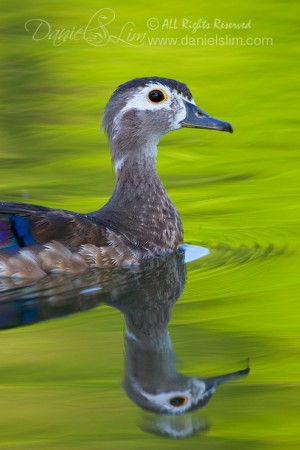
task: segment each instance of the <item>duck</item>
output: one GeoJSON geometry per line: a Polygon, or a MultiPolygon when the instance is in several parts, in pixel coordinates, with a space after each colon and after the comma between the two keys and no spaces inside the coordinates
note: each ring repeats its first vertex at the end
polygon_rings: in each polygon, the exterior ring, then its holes
{"type": "Polygon", "coordinates": [[[197,106],[189,89],[186,84],[172,79],[154,76],[134,79],[120,85],[113,93],[105,107],[102,126],[109,142],[113,166],[116,174],[115,188],[109,200],[102,208],[87,214],[29,204],[13,202],[0,202],[0,276],[18,278],[41,278],[50,273],[82,273],[91,267],[102,268],[111,268],[115,267],[130,268],[141,267],[143,263],[151,258],[175,252],[183,242],[183,228],[179,213],[167,193],[156,171],[157,146],[160,139],[166,133],[184,128],[209,129],[232,133],[233,129],[230,123],[216,119],[208,115],[197,106]]]}

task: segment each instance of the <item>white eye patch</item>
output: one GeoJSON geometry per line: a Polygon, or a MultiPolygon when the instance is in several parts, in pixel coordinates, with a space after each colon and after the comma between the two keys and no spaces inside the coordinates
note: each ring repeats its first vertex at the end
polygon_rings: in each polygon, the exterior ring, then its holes
{"type": "Polygon", "coordinates": [[[136,93],[133,94],[132,98],[128,101],[126,105],[121,111],[121,114],[131,109],[145,110],[152,111],[156,111],[163,108],[170,110],[171,98],[171,92],[169,88],[160,84],[153,84],[146,86],[141,89],[137,89],[136,93]],[[166,100],[162,102],[158,103],[151,102],[148,96],[150,92],[155,89],[163,90],[166,96],[166,100]]]}
{"type": "Polygon", "coordinates": [[[127,102],[114,119],[114,125],[113,129],[117,132],[117,128],[123,114],[130,110],[135,109],[139,111],[148,111],[157,112],[164,109],[168,114],[169,129],[165,131],[175,130],[181,128],[181,122],[186,116],[186,112],[185,101],[195,104],[194,99],[189,99],[181,93],[162,84],[153,82],[143,87],[138,88],[133,93],[127,102]],[[166,97],[165,101],[158,102],[154,102],[149,99],[149,93],[156,89],[163,91],[166,97]]]}
{"type": "Polygon", "coordinates": [[[190,100],[176,90],[170,88],[159,83],[152,83],[144,87],[136,90],[136,91],[128,101],[125,107],[120,111],[123,113],[131,109],[145,110],[152,111],[156,111],[162,109],[172,110],[172,103],[177,100],[177,105],[182,104],[183,106],[183,101],[188,101],[195,104],[194,99],[190,100]],[[149,93],[155,89],[162,90],[165,94],[167,98],[163,101],[158,103],[152,102],[149,98],[149,93]]]}
{"type": "Polygon", "coordinates": [[[154,405],[167,412],[171,414],[177,414],[182,413],[186,411],[190,408],[192,403],[191,398],[191,393],[188,391],[184,391],[164,392],[157,394],[151,394],[141,391],[142,395],[149,401],[154,405]],[[182,406],[177,407],[173,406],[170,402],[174,397],[184,397],[186,400],[182,406]]]}
{"type": "Polygon", "coordinates": [[[150,394],[141,389],[140,388],[140,393],[149,401],[154,405],[167,412],[171,414],[181,414],[190,409],[193,404],[197,404],[200,400],[204,399],[208,395],[210,395],[210,392],[214,392],[214,388],[209,391],[205,392],[205,383],[201,380],[196,379],[198,378],[192,378],[194,388],[195,392],[193,393],[188,389],[183,391],[163,392],[156,394],[150,394]],[[177,397],[184,397],[186,402],[181,406],[176,406],[172,405],[171,400],[177,397]]]}

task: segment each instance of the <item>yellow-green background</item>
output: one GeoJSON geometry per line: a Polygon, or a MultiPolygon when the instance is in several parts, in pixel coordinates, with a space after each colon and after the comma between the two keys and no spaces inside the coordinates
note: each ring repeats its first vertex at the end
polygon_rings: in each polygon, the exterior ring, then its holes
{"type": "MultiPolygon", "coordinates": [[[[189,281],[182,299],[175,307],[170,329],[174,345],[186,373],[212,373],[241,368],[239,361],[250,356],[252,374],[245,380],[222,387],[203,413],[214,423],[206,436],[191,438],[188,443],[164,440],[141,432],[135,423],[140,412],[125,396],[119,385],[123,368],[123,320],[118,312],[104,307],[65,319],[0,333],[0,440],[2,449],[140,449],[165,448],[248,449],[298,449],[300,444],[299,429],[299,345],[299,187],[299,35],[297,2],[267,1],[238,2],[217,0],[210,2],[111,1],[107,3],[95,1],[6,1],[2,0],[1,73],[1,115],[0,186],[1,200],[26,201],[85,212],[98,208],[111,195],[114,179],[106,139],[99,131],[99,118],[111,93],[120,83],[135,77],[155,75],[174,78],[187,83],[198,105],[209,114],[233,123],[234,135],[197,130],[183,130],[164,137],[160,143],[158,167],[162,180],[180,212],[184,223],[186,241],[207,245],[213,252],[203,263],[192,263],[189,270],[189,281]],[[137,31],[152,36],[185,36],[182,29],[150,31],[147,26],[148,19],[186,18],[196,21],[201,18],[211,23],[215,17],[237,23],[251,20],[251,30],[218,31],[219,36],[272,37],[273,46],[132,46],[118,42],[95,48],[82,40],[55,46],[51,40],[32,41],[23,24],[30,19],[43,18],[59,29],[84,26],[96,11],[105,7],[114,9],[117,18],[108,28],[116,36],[126,22],[133,21],[137,31]]],[[[215,36],[216,30],[198,30],[199,35],[215,36]]]]}

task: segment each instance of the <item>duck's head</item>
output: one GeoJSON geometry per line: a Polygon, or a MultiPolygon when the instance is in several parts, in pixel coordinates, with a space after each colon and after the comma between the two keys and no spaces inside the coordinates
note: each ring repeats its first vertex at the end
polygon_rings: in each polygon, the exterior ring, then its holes
{"type": "Polygon", "coordinates": [[[150,77],[148,78],[138,78],[127,82],[119,86],[113,94],[106,107],[104,115],[103,128],[111,140],[127,141],[132,147],[135,141],[142,145],[149,141],[157,143],[160,137],[170,131],[176,130],[184,127],[210,129],[222,131],[233,132],[232,126],[227,122],[221,121],[208,115],[197,106],[188,87],[182,83],[171,79],[158,77],[150,77]]]}

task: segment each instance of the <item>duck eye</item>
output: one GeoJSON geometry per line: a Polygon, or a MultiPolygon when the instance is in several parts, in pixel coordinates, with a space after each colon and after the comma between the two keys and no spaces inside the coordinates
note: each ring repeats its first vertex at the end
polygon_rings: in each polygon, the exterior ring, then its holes
{"type": "Polygon", "coordinates": [[[186,404],[187,402],[187,397],[182,397],[178,396],[170,399],[170,404],[175,407],[180,407],[186,404]]]}
{"type": "Polygon", "coordinates": [[[150,101],[156,103],[160,103],[166,100],[167,96],[166,96],[165,92],[159,89],[154,89],[149,92],[148,97],[150,101]]]}

